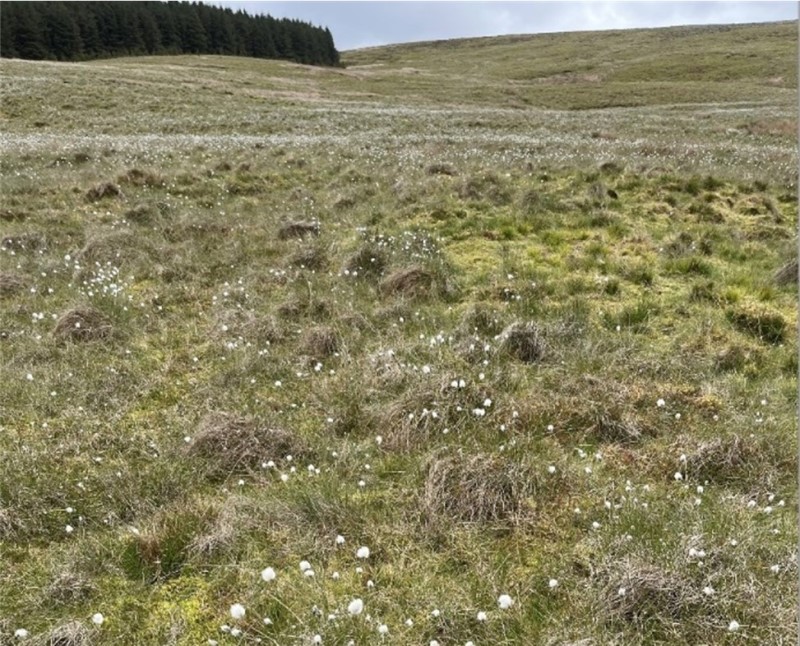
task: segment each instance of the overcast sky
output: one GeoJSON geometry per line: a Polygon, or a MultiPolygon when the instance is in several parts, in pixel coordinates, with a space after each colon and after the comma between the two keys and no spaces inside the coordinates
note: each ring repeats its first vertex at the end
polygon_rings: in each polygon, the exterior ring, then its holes
{"type": "Polygon", "coordinates": [[[759,1],[619,2],[586,1],[566,2],[429,2],[332,2],[309,1],[271,2],[221,1],[207,0],[212,4],[245,10],[251,14],[266,13],[278,18],[295,18],[330,28],[338,50],[414,41],[511,34],[634,28],[694,24],[721,24],[796,20],[798,16],[798,2],[759,1]]]}

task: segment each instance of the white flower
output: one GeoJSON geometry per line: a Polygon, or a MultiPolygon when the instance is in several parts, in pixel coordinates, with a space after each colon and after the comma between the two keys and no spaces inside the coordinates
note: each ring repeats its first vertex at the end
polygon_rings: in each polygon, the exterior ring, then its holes
{"type": "Polygon", "coordinates": [[[311,564],[307,561],[304,560],[300,562],[299,567],[301,571],[301,572],[305,572],[310,569],[311,569],[311,564]]]}
{"type": "Polygon", "coordinates": [[[331,576],[331,577],[333,580],[337,580],[340,578],[340,574],[338,571],[334,571],[331,576]]]}
{"type": "Polygon", "coordinates": [[[474,646],[474,642],[470,641],[467,641],[464,646],[474,646]]]}
{"type": "Polygon", "coordinates": [[[266,582],[272,581],[276,579],[276,574],[275,570],[271,567],[266,567],[261,573],[261,578],[266,582]]]}
{"type": "Polygon", "coordinates": [[[65,529],[66,533],[70,534],[71,533],[74,531],[74,528],[70,525],[69,524],[65,526],[65,529]]]}
{"type": "Polygon", "coordinates": [[[263,619],[263,623],[266,625],[272,625],[273,623],[273,622],[270,617],[266,617],[263,619]]]}
{"type": "Polygon", "coordinates": [[[438,609],[434,609],[431,614],[434,618],[438,618],[440,615],[441,614],[439,610],[438,609]]]}
{"type": "Polygon", "coordinates": [[[369,558],[370,554],[370,551],[368,547],[364,546],[362,546],[357,550],[356,554],[357,558],[361,559],[365,559],[369,558]]]}
{"type": "Polygon", "coordinates": [[[664,407],[665,405],[665,401],[663,398],[659,398],[656,403],[657,407],[664,407]]]}
{"type": "Polygon", "coordinates": [[[728,627],[728,631],[732,632],[736,632],[740,629],[740,625],[736,620],[732,620],[729,625],[728,627]]]}
{"type": "Polygon", "coordinates": [[[780,570],[780,566],[777,564],[770,566],[771,573],[772,572],[775,574],[779,573],[780,570]]]}
{"type": "Polygon", "coordinates": [[[554,579],[550,579],[548,584],[551,589],[555,589],[559,584],[558,580],[554,579]]]}
{"type": "Polygon", "coordinates": [[[388,634],[389,630],[387,625],[385,624],[380,624],[378,628],[378,633],[382,635],[388,634]]]}
{"type": "Polygon", "coordinates": [[[363,611],[364,605],[363,601],[359,598],[352,600],[349,604],[347,609],[350,614],[354,616],[359,615],[363,611]]]}
{"type": "Polygon", "coordinates": [[[477,614],[477,620],[480,622],[485,622],[487,619],[487,613],[483,611],[479,611],[477,614]]]}
{"type": "Polygon", "coordinates": [[[242,632],[239,628],[233,627],[235,628],[232,628],[230,633],[232,637],[237,637],[241,636],[242,632]]]}
{"type": "Polygon", "coordinates": [[[20,628],[15,630],[14,635],[16,638],[21,639],[25,639],[29,636],[29,632],[24,628],[20,628]]]}
{"type": "Polygon", "coordinates": [[[547,471],[548,469],[548,473],[553,474],[556,472],[556,467],[553,465],[549,465],[547,471]]]}
{"type": "Polygon", "coordinates": [[[105,619],[103,615],[99,612],[94,614],[91,619],[93,623],[98,626],[102,625],[105,619]]]}
{"type": "Polygon", "coordinates": [[[498,606],[502,609],[507,609],[511,607],[514,602],[512,598],[507,594],[503,594],[498,597],[498,606]]]}
{"type": "Polygon", "coordinates": [[[429,646],[440,646],[440,643],[436,640],[434,639],[429,642],[429,646]]]}
{"type": "Polygon", "coordinates": [[[414,622],[413,621],[412,619],[408,618],[404,622],[407,627],[412,627],[414,622]]]}
{"type": "Polygon", "coordinates": [[[592,524],[592,528],[596,530],[600,528],[601,526],[599,522],[595,521],[592,524]]]}
{"type": "Polygon", "coordinates": [[[712,596],[716,593],[715,592],[714,588],[710,586],[707,586],[703,588],[703,593],[707,596],[712,596]]]}
{"type": "Polygon", "coordinates": [[[237,620],[244,618],[246,611],[242,604],[237,603],[230,606],[230,613],[233,618],[237,620]]]}
{"type": "Polygon", "coordinates": [[[321,635],[317,634],[313,637],[313,643],[316,644],[322,644],[322,639],[321,635]]]}
{"type": "Polygon", "coordinates": [[[304,576],[310,578],[315,576],[315,573],[313,569],[308,569],[303,572],[304,576]]]}
{"type": "Polygon", "coordinates": [[[335,541],[337,545],[341,545],[345,543],[345,538],[341,535],[337,535],[335,541]]]}
{"type": "Polygon", "coordinates": [[[676,472],[674,475],[674,479],[677,481],[682,481],[683,479],[683,474],[680,472],[676,472]]]}
{"type": "Polygon", "coordinates": [[[627,591],[625,587],[620,587],[617,592],[617,593],[619,597],[623,597],[626,595],[627,591]]]}

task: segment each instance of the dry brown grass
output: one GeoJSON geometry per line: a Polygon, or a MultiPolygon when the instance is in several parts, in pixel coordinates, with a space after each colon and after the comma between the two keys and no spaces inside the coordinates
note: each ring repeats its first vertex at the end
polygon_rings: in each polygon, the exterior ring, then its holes
{"type": "Polygon", "coordinates": [[[278,231],[278,239],[285,240],[295,238],[303,238],[308,235],[318,236],[320,232],[320,226],[318,222],[308,221],[294,221],[283,224],[278,231]]]}
{"type": "Polygon", "coordinates": [[[427,522],[435,525],[443,521],[454,521],[460,523],[518,523],[527,513],[526,498],[534,493],[534,482],[525,468],[508,460],[486,454],[478,454],[467,457],[458,456],[436,457],[427,463],[422,505],[427,522]]]}
{"type": "Polygon", "coordinates": [[[326,268],[328,264],[328,255],[327,250],[324,246],[318,245],[301,248],[296,251],[290,256],[288,261],[291,266],[317,271],[326,268]]]}
{"type": "Polygon", "coordinates": [[[261,421],[224,412],[210,412],[202,419],[192,441],[185,449],[186,455],[197,459],[198,464],[202,464],[207,477],[224,477],[231,474],[251,471],[259,468],[262,463],[271,459],[280,460],[289,455],[300,457],[309,453],[306,444],[292,432],[261,421]]]}
{"type": "Polygon", "coordinates": [[[165,182],[164,178],[159,174],[154,172],[133,168],[128,170],[125,174],[121,175],[117,178],[117,182],[140,187],[160,187],[164,186],[165,182]]]}
{"type": "Polygon", "coordinates": [[[4,249],[16,251],[35,251],[46,247],[46,240],[44,236],[37,232],[30,232],[15,235],[5,236],[0,244],[4,249]]]}
{"type": "Polygon", "coordinates": [[[305,353],[316,359],[325,358],[330,356],[339,351],[341,344],[341,340],[339,335],[336,330],[329,326],[317,326],[310,329],[305,333],[302,344],[303,349],[305,353]]]}
{"type": "Polygon", "coordinates": [[[97,185],[88,190],[86,194],[86,199],[91,202],[95,202],[107,198],[124,198],[124,194],[118,185],[110,182],[106,182],[97,185]]]}
{"type": "Polygon", "coordinates": [[[66,569],[57,574],[43,591],[46,598],[56,605],[70,604],[82,601],[91,596],[96,590],[96,586],[84,575],[71,569],[66,569]]]}
{"type": "Polygon", "coordinates": [[[16,273],[6,272],[0,272],[0,297],[8,297],[19,293],[25,289],[26,283],[24,279],[16,273]]]}
{"type": "Polygon", "coordinates": [[[78,621],[72,621],[58,626],[49,633],[45,635],[37,636],[33,643],[38,646],[90,646],[94,641],[92,638],[92,631],[78,621]]]}
{"type": "Polygon", "coordinates": [[[103,313],[92,307],[86,306],[67,311],[59,317],[53,330],[53,337],[59,341],[87,342],[107,339],[112,336],[114,329],[110,321],[103,313]]]}
{"type": "Polygon", "coordinates": [[[421,297],[430,295],[434,284],[434,277],[432,273],[421,267],[416,266],[397,270],[385,278],[381,283],[381,291],[385,296],[397,295],[405,297],[421,297]]]}
{"type": "Polygon", "coordinates": [[[672,624],[677,623],[702,603],[701,593],[689,580],[654,565],[628,558],[616,562],[599,576],[606,581],[602,591],[600,615],[608,621],[619,622],[638,627],[651,620],[672,624]]]}
{"type": "Polygon", "coordinates": [[[507,327],[500,335],[499,340],[500,351],[507,354],[520,361],[527,363],[532,363],[542,360],[545,355],[546,347],[542,334],[537,326],[533,323],[515,322],[507,327]]]}
{"type": "Polygon", "coordinates": [[[755,484],[770,476],[766,466],[771,461],[767,450],[756,438],[744,437],[736,434],[724,437],[718,437],[697,443],[686,438],[680,438],[676,443],[676,450],[682,446],[686,456],[685,469],[687,475],[700,482],[710,482],[720,484],[736,482],[755,484]]]}
{"type": "Polygon", "coordinates": [[[777,271],[775,272],[774,277],[775,283],[780,286],[783,286],[798,282],[798,260],[795,258],[784,265],[777,271]]]}

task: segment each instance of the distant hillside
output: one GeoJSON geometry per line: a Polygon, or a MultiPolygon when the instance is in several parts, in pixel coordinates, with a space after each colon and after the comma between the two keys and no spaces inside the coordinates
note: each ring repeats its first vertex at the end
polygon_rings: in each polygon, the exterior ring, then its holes
{"type": "Polygon", "coordinates": [[[797,27],[793,21],[743,25],[701,26],[490,37],[414,43],[348,51],[341,58],[349,69],[367,74],[403,74],[404,93],[415,84],[420,95],[445,97],[466,96],[468,100],[499,94],[505,96],[506,103],[519,107],[586,108],[742,100],[772,100],[784,91],[797,89],[797,27]]]}
{"type": "Polygon", "coordinates": [[[339,60],[330,31],[298,20],[276,19],[269,16],[251,16],[241,10],[237,12],[194,2],[4,2],[0,6],[0,54],[6,58],[71,61],[145,54],[217,54],[288,60],[299,63],[321,65],[337,65],[339,60]]]}

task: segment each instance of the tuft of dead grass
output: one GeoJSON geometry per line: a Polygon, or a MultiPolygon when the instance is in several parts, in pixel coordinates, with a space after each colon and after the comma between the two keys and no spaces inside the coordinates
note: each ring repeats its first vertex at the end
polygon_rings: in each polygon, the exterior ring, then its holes
{"type": "Polygon", "coordinates": [[[305,353],[314,358],[323,358],[328,357],[339,351],[341,343],[340,337],[336,330],[329,326],[318,326],[310,329],[306,332],[302,343],[305,353]]]}
{"type": "Polygon", "coordinates": [[[783,286],[798,282],[798,260],[796,258],[784,264],[779,270],[777,270],[774,275],[774,280],[777,285],[783,286]]]}
{"type": "Polygon", "coordinates": [[[320,226],[318,222],[310,221],[294,221],[283,224],[278,231],[278,239],[285,240],[295,238],[303,238],[309,235],[318,236],[320,232],[320,226]]]}
{"type": "Polygon", "coordinates": [[[428,523],[437,524],[444,520],[462,523],[507,523],[516,524],[526,513],[526,498],[533,493],[534,487],[529,473],[523,467],[508,460],[485,454],[479,454],[467,457],[457,456],[435,457],[427,463],[422,504],[423,512],[428,523]]]}
{"type": "Polygon", "coordinates": [[[35,251],[46,247],[46,240],[44,236],[37,232],[29,232],[15,235],[5,236],[0,243],[3,249],[17,251],[35,251]]]}
{"type": "Polygon", "coordinates": [[[93,642],[92,635],[92,631],[78,621],[72,621],[58,626],[49,633],[44,635],[39,636],[34,640],[34,644],[44,646],[90,646],[93,642]]]}
{"type": "Polygon", "coordinates": [[[430,271],[418,266],[411,267],[397,270],[385,278],[381,283],[381,291],[385,296],[397,295],[405,297],[423,297],[430,294],[434,285],[434,276],[430,271]]]}
{"type": "Polygon", "coordinates": [[[445,163],[430,163],[426,168],[426,173],[429,175],[439,175],[454,176],[458,174],[454,167],[452,165],[445,163]]]}
{"type": "Polygon", "coordinates": [[[26,283],[23,278],[17,274],[9,272],[0,272],[0,297],[9,297],[19,293],[24,290],[26,283]]]}
{"type": "Polygon", "coordinates": [[[689,441],[685,438],[676,443],[676,448],[683,446],[683,452],[686,456],[685,469],[687,475],[700,482],[711,482],[719,484],[729,484],[735,482],[754,483],[770,475],[764,471],[769,456],[765,454],[765,448],[754,438],[743,437],[737,434],[724,437],[718,437],[698,443],[692,442],[689,449],[685,448],[689,441]]]}
{"type": "Polygon", "coordinates": [[[67,605],[85,600],[97,591],[95,585],[84,575],[71,569],[67,569],[58,573],[44,589],[44,595],[51,602],[57,605],[67,605]]]}
{"type": "Polygon", "coordinates": [[[87,342],[108,339],[113,335],[113,327],[109,319],[97,309],[88,306],[70,310],[61,315],[57,321],[53,331],[54,338],[59,341],[87,342]]]}
{"type": "Polygon", "coordinates": [[[326,247],[319,245],[315,245],[307,247],[301,248],[294,252],[289,258],[289,264],[295,267],[318,271],[326,268],[328,264],[328,253],[326,247]]]}
{"type": "Polygon", "coordinates": [[[116,180],[120,183],[141,187],[160,187],[164,186],[166,182],[162,176],[154,172],[135,168],[129,169],[125,174],[119,176],[116,180]]]}
{"type": "Polygon", "coordinates": [[[281,459],[288,455],[299,457],[309,453],[306,444],[292,432],[249,417],[242,417],[231,413],[215,411],[209,413],[201,420],[193,439],[184,449],[186,455],[199,460],[209,477],[224,477],[231,474],[251,471],[260,467],[261,463],[271,459],[281,459]]]}
{"type": "Polygon", "coordinates": [[[609,621],[624,623],[638,628],[647,622],[654,620],[671,624],[679,622],[702,603],[701,593],[690,581],[654,565],[629,558],[619,561],[600,575],[606,582],[601,595],[601,615],[609,621]]]}
{"type": "Polygon", "coordinates": [[[88,201],[93,202],[108,198],[116,198],[123,199],[124,195],[121,189],[117,184],[110,182],[107,182],[96,185],[88,190],[85,196],[88,201]]]}
{"type": "Polygon", "coordinates": [[[509,355],[520,361],[527,363],[534,363],[543,359],[546,351],[546,346],[540,329],[533,322],[515,322],[505,328],[498,338],[500,351],[509,355]]]}
{"type": "Polygon", "coordinates": [[[358,275],[375,277],[383,274],[388,264],[388,259],[386,253],[376,245],[371,243],[365,243],[347,259],[344,269],[350,273],[357,273],[358,275]]]}

